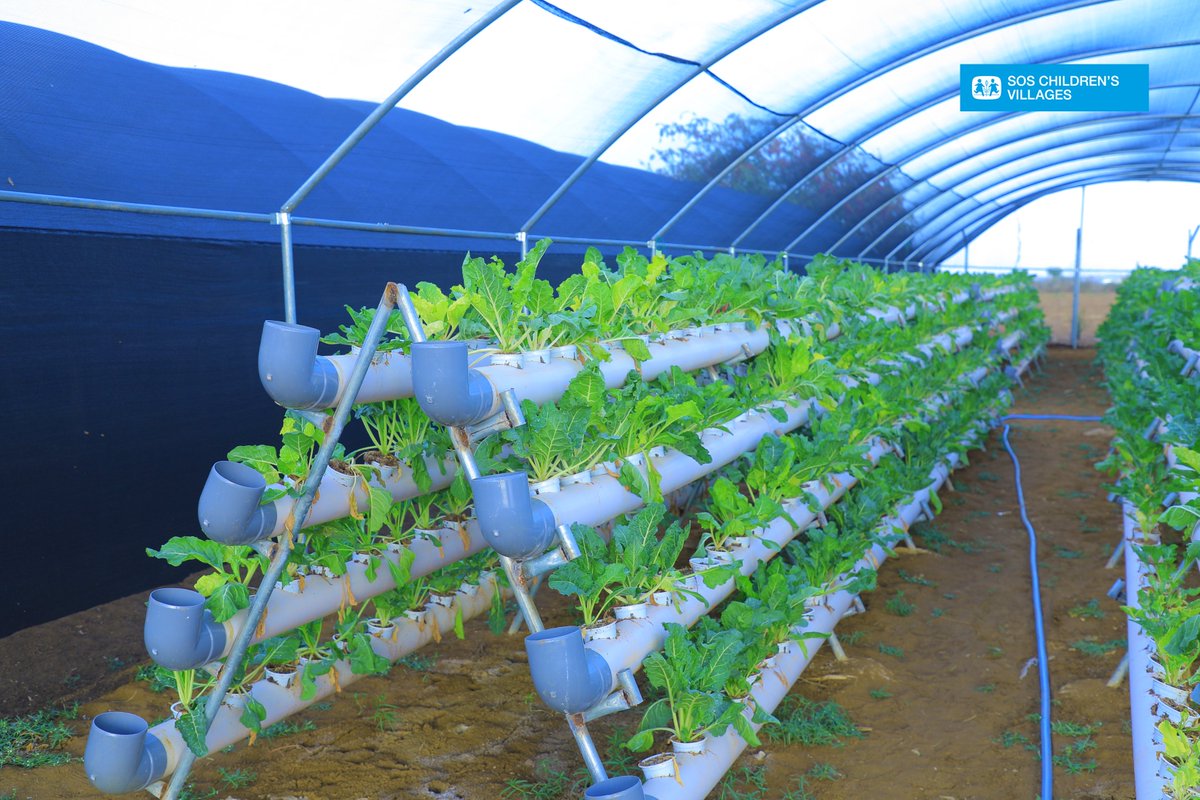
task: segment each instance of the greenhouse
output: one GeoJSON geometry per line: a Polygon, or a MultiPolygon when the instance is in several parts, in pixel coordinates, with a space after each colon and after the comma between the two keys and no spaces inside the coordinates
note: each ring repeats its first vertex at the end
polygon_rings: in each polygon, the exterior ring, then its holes
{"type": "Polygon", "coordinates": [[[1200,233],[1200,6],[1190,0],[666,0],[183,4],[177,0],[0,1],[0,239],[4,254],[4,396],[16,419],[2,521],[10,552],[0,629],[0,800],[150,795],[166,800],[561,800],[803,800],[865,798],[1200,798],[1200,260],[1191,253],[1200,233]]]}

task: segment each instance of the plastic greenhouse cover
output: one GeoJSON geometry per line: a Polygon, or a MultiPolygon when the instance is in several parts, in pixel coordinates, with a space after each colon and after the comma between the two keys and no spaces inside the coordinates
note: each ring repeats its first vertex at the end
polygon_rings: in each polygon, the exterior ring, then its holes
{"type": "MultiPolygon", "coordinates": [[[[297,214],[323,219],[392,223],[396,230],[486,231],[515,243],[517,232],[634,242],[659,241],[898,258],[938,248],[1050,182],[1076,174],[1109,180],[1106,164],[1147,180],[1189,167],[1200,47],[1200,6],[1193,0],[913,0],[900,6],[856,0],[606,0],[521,0],[433,69],[305,202],[297,214]],[[959,65],[966,63],[1066,63],[1149,63],[1152,89],[1149,114],[961,112],[958,107],[959,65]]],[[[337,12],[300,7],[284,15],[226,0],[199,7],[132,0],[119,11],[72,0],[51,7],[26,1],[5,10],[0,59],[8,76],[0,101],[12,120],[0,137],[17,157],[11,190],[271,214],[377,103],[453,39],[500,5],[365,2],[337,12]],[[40,25],[120,51],[209,71],[152,66],[22,25],[40,25]],[[123,26],[97,24],[113,13],[125,14],[123,26]]],[[[271,226],[122,217],[114,213],[0,205],[0,224],[60,224],[158,232],[181,230],[270,240],[271,226]]],[[[396,245],[407,239],[302,225],[307,242],[396,245]]],[[[470,238],[454,237],[440,243],[471,247],[470,238]]]]}

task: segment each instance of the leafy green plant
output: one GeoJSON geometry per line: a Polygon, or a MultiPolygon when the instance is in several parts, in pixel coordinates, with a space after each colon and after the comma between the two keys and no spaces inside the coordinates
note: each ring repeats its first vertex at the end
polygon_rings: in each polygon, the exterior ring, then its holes
{"type": "Polygon", "coordinates": [[[70,727],[65,723],[78,718],[78,705],[62,709],[45,709],[23,716],[0,718],[0,767],[10,766],[14,767],[31,768],[69,763],[73,758],[69,753],[63,752],[63,747],[73,734],[70,727]]]}
{"type": "Polygon", "coordinates": [[[707,733],[718,737],[731,726],[753,747],[760,744],[742,703],[729,700],[722,691],[731,674],[737,653],[745,645],[737,631],[720,631],[705,639],[702,646],[691,640],[685,628],[669,622],[663,652],[653,652],[643,661],[643,669],[651,686],[664,692],[666,696],[650,704],[645,711],[637,733],[626,743],[629,749],[640,752],[650,749],[655,731],[665,731],[681,742],[695,742],[707,733]]]}

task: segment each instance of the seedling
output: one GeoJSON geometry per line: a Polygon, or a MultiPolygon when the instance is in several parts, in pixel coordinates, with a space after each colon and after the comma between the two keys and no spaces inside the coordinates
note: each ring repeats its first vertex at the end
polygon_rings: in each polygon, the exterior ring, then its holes
{"type": "Polygon", "coordinates": [[[939,607],[934,607],[931,612],[931,617],[938,618],[944,615],[944,610],[939,607]]]}
{"type": "Polygon", "coordinates": [[[898,659],[902,659],[905,657],[904,650],[899,647],[890,646],[882,643],[880,643],[877,648],[881,654],[889,655],[898,659]]]}
{"type": "Polygon", "coordinates": [[[316,724],[310,720],[306,720],[302,722],[298,722],[290,720],[284,720],[262,730],[260,737],[267,739],[271,739],[303,732],[307,732],[316,730],[316,724]]]}
{"type": "Polygon", "coordinates": [[[1091,599],[1087,603],[1073,607],[1067,613],[1073,618],[1092,618],[1097,619],[1104,618],[1105,613],[1101,608],[1098,599],[1091,599]]]}
{"type": "Polygon", "coordinates": [[[845,710],[834,701],[813,701],[800,696],[789,695],[775,711],[779,724],[766,727],[762,731],[770,741],[788,745],[799,744],[808,746],[841,744],[848,738],[861,738],[865,735],[853,722],[845,710]]]}
{"type": "Polygon", "coordinates": [[[1103,657],[1114,651],[1125,648],[1127,645],[1126,639],[1115,639],[1103,642],[1098,642],[1093,639],[1089,638],[1076,641],[1071,644],[1072,648],[1086,655],[1093,657],[1103,657]]]}
{"type": "Polygon", "coordinates": [[[993,693],[996,689],[996,683],[989,683],[975,687],[975,691],[983,693],[993,693]]]}
{"type": "Polygon", "coordinates": [[[871,689],[869,693],[872,698],[877,700],[881,700],[889,698],[893,696],[890,692],[882,688],[871,689]]]}
{"type": "Polygon", "coordinates": [[[1055,553],[1058,557],[1066,559],[1078,559],[1083,557],[1084,555],[1083,551],[1072,550],[1068,548],[1060,546],[1055,546],[1055,553]]]}
{"type": "Polygon", "coordinates": [[[922,575],[913,575],[900,568],[898,575],[901,579],[909,583],[923,586],[936,587],[937,584],[933,581],[926,578],[922,575]]]}
{"type": "Polygon", "coordinates": [[[73,735],[65,721],[78,718],[78,704],[62,709],[44,709],[22,717],[0,718],[0,766],[14,766],[28,768],[65,764],[73,760],[72,756],[62,751],[63,746],[73,735]]]}
{"type": "Polygon", "coordinates": [[[888,612],[901,617],[906,617],[911,615],[917,610],[917,606],[907,601],[902,590],[898,590],[895,595],[886,601],[885,607],[888,612]]]}
{"type": "Polygon", "coordinates": [[[989,646],[987,650],[987,655],[989,658],[998,659],[1002,657],[1004,653],[1003,649],[998,646],[989,646]]]}
{"type": "Polygon", "coordinates": [[[218,767],[218,771],[225,786],[230,789],[234,790],[243,788],[254,782],[257,778],[257,774],[247,769],[241,768],[229,769],[218,767]]]}
{"type": "Polygon", "coordinates": [[[1001,572],[1003,568],[1003,565],[998,563],[988,564],[987,568],[990,573],[997,574],[1001,572]]]}
{"type": "Polygon", "coordinates": [[[807,771],[806,775],[816,780],[835,781],[845,776],[832,765],[828,763],[818,762],[807,771]]]}

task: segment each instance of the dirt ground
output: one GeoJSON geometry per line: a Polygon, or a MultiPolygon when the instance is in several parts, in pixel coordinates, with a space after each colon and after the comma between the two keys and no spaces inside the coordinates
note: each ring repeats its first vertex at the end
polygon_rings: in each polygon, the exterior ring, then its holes
{"type": "MultiPolygon", "coordinates": [[[[1070,344],[1073,297],[1070,282],[1061,280],[1049,285],[1045,281],[1038,284],[1039,297],[1046,319],[1052,330],[1051,342],[1055,344],[1070,344]]],[[[1080,296],[1080,345],[1091,347],[1097,344],[1096,330],[1106,317],[1115,299],[1115,285],[1086,282],[1083,286],[1080,296]]]]}
{"type": "MultiPolygon", "coordinates": [[[[1018,517],[1010,463],[994,433],[987,449],[953,477],[958,491],[944,493],[945,511],[935,522],[914,530],[925,552],[890,560],[881,568],[878,590],[865,598],[869,613],[848,618],[839,627],[850,660],[840,664],[824,647],[792,694],[840,703],[864,735],[834,746],[766,745],[745,754],[721,800],[883,798],[1034,798],[1039,790],[1036,728],[1037,686],[1025,532],[1018,517]],[[910,613],[889,602],[901,591],[910,613]]],[[[546,710],[532,693],[520,635],[494,637],[478,622],[467,625],[468,638],[428,648],[384,678],[368,678],[346,688],[341,696],[294,719],[294,730],[201,761],[189,797],[249,800],[341,800],[403,798],[574,798],[583,794],[580,761],[561,718],[546,710]]],[[[1109,432],[1097,424],[1019,422],[1011,436],[1022,463],[1030,514],[1038,533],[1055,709],[1055,752],[1067,758],[1055,770],[1057,798],[1133,798],[1126,688],[1110,690],[1103,684],[1121,656],[1113,641],[1124,639],[1124,617],[1104,593],[1117,575],[1103,566],[1121,528],[1092,464],[1104,454],[1109,432]]],[[[81,756],[88,718],[109,708],[133,711],[155,721],[163,716],[169,699],[132,680],[135,663],[142,663],[140,595],[0,640],[0,701],[8,714],[79,698],[84,701],[68,751],[81,756]]],[[[1100,414],[1106,403],[1089,351],[1051,350],[1047,374],[1018,395],[1017,411],[1100,414]]],[[[60,767],[0,770],[0,798],[96,798],[77,762],[60,767]]],[[[591,727],[617,772],[635,772],[632,759],[606,744],[637,721],[636,712],[607,717],[591,727]]],[[[565,604],[546,591],[538,599],[549,624],[569,621],[565,604]]]]}

